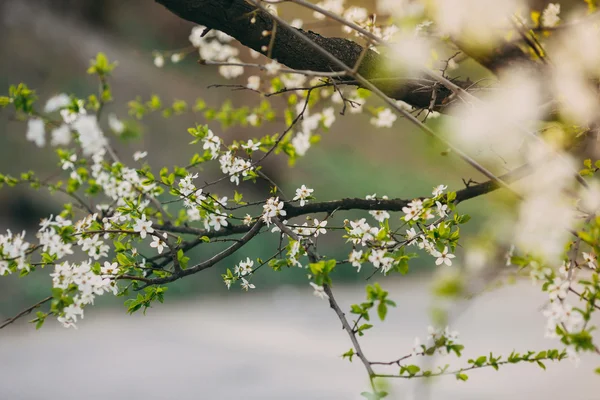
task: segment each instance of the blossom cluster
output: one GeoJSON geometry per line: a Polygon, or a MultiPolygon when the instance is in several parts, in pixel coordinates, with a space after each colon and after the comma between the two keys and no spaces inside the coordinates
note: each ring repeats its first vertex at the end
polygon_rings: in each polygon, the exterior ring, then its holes
{"type": "MultiPolygon", "coordinates": [[[[402,219],[411,226],[406,232],[403,243],[392,237],[385,224],[390,217],[389,211],[381,210],[368,211],[371,215],[380,225],[379,227],[370,225],[365,218],[353,221],[346,221],[346,237],[355,247],[350,254],[348,260],[359,272],[364,261],[369,261],[376,269],[380,269],[382,273],[387,273],[401,262],[405,257],[403,253],[398,256],[396,250],[402,247],[415,246],[428,253],[436,259],[436,265],[444,264],[451,267],[454,256],[450,251],[451,241],[446,242],[440,241],[439,237],[448,236],[453,237],[450,233],[452,228],[451,223],[442,221],[448,216],[450,211],[447,204],[441,203],[446,201],[444,191],[448,188],[444,185],[439,185],[433,189],[433,199],[415,199],[402,209],[405,215],[402,219]],[[428,224],[428,229],[417,232],[416,228],[420,228],[424,223],[427,227],[427,220],[435,218],[434,209],[440,221],[428,224]],[[357,246],[367,247],[365,249],[356,249],[357,246]]],[[[375,200],[377,195],[368,195],[366,200],[375,200]]],[[[383,200],[388,199],[384,195],[383,200]]]]}
{"type": "MultiPolygon", "coordinates": [[[[88,115],[82,100],[72,99],[67,94],[60,94],[48,99],[45,107],[46,113],[51,113],[59,111],[62,119],[62,123],[51,131],[51,146],[65,146],[70,144],[72,136],[72,132],[76,132],[84,155],[91,156],[102,152],[108,142],[104,134],[98,124],[96,116],[92,115],[88,115]]],[[[46,142],[46,122],[40,118],[33,118],[28,121],[28,127],[26,135],[27,140],[33,142],[39,147],[45,146],[46,142]]]]}
{"type": "Polygon", "coordinates": [[[89,304],[93,304],[95,296],[110,292],[116,295],[118,290],[114,277],[118,270],[116,263],[105,262],[103,267],[100,268],[100,273],[95,273],[92,267],[92,262],[89,260],[77,264],[66,261],[60,264],[56,264],[54,272],[49,275],[52,277],[53,287],[55,288],[73,292],[75,287],[75,293],[72,297],[72,303],[64,307],[58,319],[65,327],[76,327],[77,317],[83,318],[83,308],[89,304]]]}
{"type": "Polygon", "coordinates": [[[428,335],[423,343],[419,337],[415,337],[413,348],[411,352],[412,356],[422,355],[431,350],[433,348],[438,355],[446,355],[458,346],[460,346],[460,342],[458,337],[459,332],[450,330],[448,326],[443,329],[430,326],[428,328],[428,335]]]}
{"type": "Polygon", "coordinates": [[[273,222],[272,220],[273,218],[287,215],[287,212],[283,209],[284,205],[283,201],[279,200],[279,197],[269,198],[263,206],[263,213],[261,218],[268,226],[273,222]]]}
{"type": "MultiPolygon", "coordinates": [[[[201,60],[220,61],[232,64],[237,64],[241,63],[239,56],[239,50],[235,47],[229,44],[233,39],[228,35],[216,30],[209,30],[204,26],[197,25],[193,28],[189,38],[192,45],[198,49],[201,60]]],[[[236,78],[244,73],[244,67],[237,65],[224,65],[219,68],[220,74],[227,79],[236,78]]]]}
{"type": "Polygon", "coordinates": [[[28,270],[29,266],[26,260],[27,251],[33,246],[25,240],[25,232],[18,234],[13,234],[9,229],[6,234],[0,235],[0,276],[11,273],[11,269],[9,267],[12,262],[16,263],[16,268],[19,270],[28,270]]]}

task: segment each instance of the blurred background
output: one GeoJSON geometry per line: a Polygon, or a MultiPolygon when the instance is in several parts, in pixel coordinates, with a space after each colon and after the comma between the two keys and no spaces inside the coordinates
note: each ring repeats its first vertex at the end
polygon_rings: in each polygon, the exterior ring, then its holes
{"type": "MultiPolygon", "coordinates": [[[[88,309],[78,331],[70,331],[50,322],[38,332],[24,319],[0,332],[0,399],[193,399],[206,398],[229,399],[354,399],[369,386],[361,364],[340,359],[351,345],[327,303],[314,297],[301,270],[263,271],[254,282],[258,288],[249,294],[226,290],[219,275],[245,257],[270,256],[278,244],[262,237],[213,269],[170,285],[166,305],[157,305],[144,315],[127,316],[121,298],[99,298],[96,306],[88,309]]],[[[152,52],[186,48],[192,25],[150,0],[3,0],[0,4],[0,92],[6,92],[9,85],[23,82],[37,90],[41,102],[62,91],[85,97],[98,89],[96,80],[85,73],[90,60],[100,51],[119,63],[111,80],[115,100],[107,110],[128,121],[127,101],[157,94],[167,104],[178,98],[193,104],[198,96],[216,108],[229,98],[238,106],[258,101],[256,94],[206,86],[226,82],[213,67],[199,66],[193,54],[177,65],[167,63],[163,69],[154,67],[152,52]]],[[[319,201],[373,194],[409,198],[425,195],[442,182],[454,191],[465,187],[461,179],[482,179],[437,144],[401,121],[390,130],[373,129],[367,117],[348,114],[291,169],[283,157],[268,158],[263,170],[290,194],[303,183],[314,189],[319,201]]],[[[471,300],[450,301],[435,296],[431,285],[436,272],[431,263],[416,260],[409,275],[379,281],[399,306],[390,312],[390,321],[365,336],[365,350],[373,359],[390,360],[410,352],[415,336],[425,339],[434,309],[446,309],[452,328],[461,331],[467,354],[464,360],[434,360],[432,365],[463,365],[469,356],[560,347],[558,343],[543,339],[545,321],[539,310],[545,298],[527,282],[514,286],[501,277],[499,287],[471,300]]],[[[447,377],[425,382],[389,382],[392,399],[543,399],[569,395],[575,399],[597,399],[600,385],[593,377],[594,360],[583,358],[579,369],[568,362],[549,366],[547,373],[532,365],[512,366],[496,371],[474,371],[466,384],[447,377]]],[[[185,164],[193,152],[186,128],[207,122],[201,114],[189,113],[168,119],[153,115],[142,121],[140,140],[114,143],[123,159],[137,150],[148,150],[148,162],[155,168],[185,164]]],[[[60,171],[51,149],[40,151],[24,139],[26,125],[0,110],[0,172],[15,174],[31,169],[48,178],[60,171]]],[[[40,219],[59,210],[65,199],[23,187],[0,190],[0,230],[35,232],[40,219]]],[[[49,295],[49,270],[40,270],[24,281],[14,276],[0,278],[0,321],[49,295]]],[[[356,274],[353,267],[340,268],[334,279],[343,307],[363,301],[366,274],[356,274]]],[[[463,203],[459,210],[474,217],[465,227],[466,234],[476,235],[501,193],[463,203]]],[[[213,121],[210,127],[227,142],[277,132],[282,126],[275,124],[261,128],[223,129],[213,121]]],[[[344,257],[348,251],[332,238],[322,237],[318,244],[329,257],[344,257]]],[[[267,185],[242,185],[241,191],[261,200],[268,196],[267,185]]],[[[485,73],[469,63],[458,70],[476,79],[485,73]]],[[[330,35],[341,35],[339,28],[320,25],[312,29],[330,35]]],[[[219,175],[209,167],[201,179],[210,181],[219,175]]],[[[218,186],[219,194],[232,196],[233,186],[218,186]]],[[[339,219],[360,217],[360,213],[344,213],[339,219]]],[[[192,252],[192,262],[204,255],[192,252]]]]}

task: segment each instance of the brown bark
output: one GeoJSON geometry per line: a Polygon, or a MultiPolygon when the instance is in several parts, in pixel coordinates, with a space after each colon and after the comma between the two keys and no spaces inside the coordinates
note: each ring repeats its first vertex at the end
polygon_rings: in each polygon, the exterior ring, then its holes
{"type": "MultiPolygon", "coordinates": [[[[262,50],[263,46],[269,46],[270,37],[266,37],[261,33],[273,30],[273,21],[270,14],[261,11],[251,4],[243,0],[155,0],[183,19],[227,33],[244,45],[264,54],[262,50]],[[255,24],[249,21],[255,16],[255,24]]],[[[421,79],[398,79],[398,75],[387,70],[388,59],[374,51],[368,49],[357,72],[373,83],[386,94],[397,100],[401,100],[417,108],[429,108],[435,89],[436,109],[440,111],[448,101],[452,93],[446,88],[440,85],[424,85],[421,79]]],[[[312,46],[294,35],[285,27],[277,26],[271,57],[290,68],[301,70],[310,70],[322,72],[331,72],[341,70],[312,46]]],[[[312,41],[334,55],[349,67],[354,67],[364,48],[355,42],[344,38],[326,37],[311,31],[298,30],[312,41]]],[[[470,85],[469,81],[456,80],[456,84],[464,88],[470,85]]]]}

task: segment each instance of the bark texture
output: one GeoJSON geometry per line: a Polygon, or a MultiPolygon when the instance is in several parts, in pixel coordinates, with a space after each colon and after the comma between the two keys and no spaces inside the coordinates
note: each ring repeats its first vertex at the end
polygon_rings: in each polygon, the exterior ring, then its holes
{"type": "MultiPolygon", "coordinates": [[[[262,36],[263,31],[273,31],[273,20],[268,13],[263,12],[244,0],[155,0],[183,19],[221,31],[233,37],[247,47],[262,53],[263,46],[269,46],[271,38],[262,36]],[[256,20],[255,24],[250,22],[253,16],[256,20]]],[[[358,72],[395,100],[402,100],[411,105],[420,108],[429,107],[434,97],[437,111],[441,110],[448,101],[452,93],[442,85],[425,84],[419,79],[398,79],[398,74],[386,70],[385,66],[389,64],[385,57],[369,49],[365,55],[358,72]]],[[[319,53],[309,44],[296,37],[285,27],[277,26],[271,54],[272,58],[292,69],[326,72],[340,71],[337,67],[319,53]]],[[[354,67],[364,49],[361,45],[348,39],[333,37],[325,37],[314,32],[299,29],[302,33],[312,41],[334,55],[349,67],[354,67]]],[[[458,85],[465,88],[472,83],[468,81],[454,81],[458,85]]]]}

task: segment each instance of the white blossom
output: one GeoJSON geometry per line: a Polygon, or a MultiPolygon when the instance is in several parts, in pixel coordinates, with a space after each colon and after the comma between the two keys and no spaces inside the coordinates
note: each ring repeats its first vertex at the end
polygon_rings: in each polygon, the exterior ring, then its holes
{"type": "Polygon", "coordinates": [[[145,240],[147,233],[152,233],[155,231],[152,227],[152,221],[146,219],[146,215],[142,213],[142,217],[139,219],[134,219],[135,223],[133,227],[134,231],[139,233],[141,238],[145,240]]]}
{"type": "Polygon", "coordinates": [[[259,90],[260,86],[260,77],[258,76],[253,75],[253,76],[248,77],[248,81],[247,86],[249,89],[255,90],[259,90]]]}
{"type": "Polygon", "coordinates": [[[376,117],[371,118],[371,123],[377,127],[388,127],[388,128],[392,127],[393,123],[396,121],[397,117],[389,108],[386,108],[381,111],[379,111],[376,117]]]}
{"type": "Polygon", "coordinates": [[[208,225],[212,227],[215,231],[219,231],[222,227],[224,227],[228,226],[228,221],[227,223],[226,215],[214,213],[213,213],[209,215],[208,225]]]}
{"type": "Polygon", "coordinates": [[[383,222],[388,219],[390,218],[390,214],[387,211],[383,210],[372,210],[374,211],[369,211],[369,214],[375,218],[378,222],[383,222]]]}
{"type": "Polygon", "coordinates": [[[28,122],[26,137],[27,140],[34,143],[39,147],[44,147],[46,142],[45,133],[45,125],[42,119],[37,118],[31,119],[28,122]]]}
{"type": "Polygon", "coordinates": [[[443,194],[443,193],[447,188],[447,186],[442,184],[435,187],[434,188],[432,192],[433,197],[437,197],[443,194]]]}
{"type": "Polygon", "coordinates": [[[144,158],[148,155],[147,151],[136,151],[135,153],[134,151],[133,157],[134,161],[138,161],[144,158]]]}
{"type": "Polygon", "coordinates": [[[547,288],[548,293],[550,300],[564,299],[567,295],[569,289],[570,283],[568,280],[563,281],[563,280],[557,276],[547,288]]]}
{"type": "Polygon", "coordinates": [[[448,212],[448,205],[444,204],[442,204],[438,201],[436,201],[435,205],[436,203],[437,212],[440,218],[443,218],[447,216],[448,215],[447,210],[448,212]]]}
{"type": "Polygon", "coordinates": [[[63,124],[56,128],[51,131],[51,146],[66,146],[70,144],[71,140],[71,130],[67,124],[63,124]]]}
{"type": "Polygon", "coordinates": [[[52,97],[46,102],[44,109],[44,113],[51,113],[59,110],[68,106],[71,102],[70,98],[67,94],[63,93],[52,97]]]}
{"type": "Polygon", "coordinates": [[[349,260],[348,260],[352,265],[353,266],[357,268],[357,272],[360,272],[360,270],[362,266],[362,260],[363,252],[362,250],[358,251],[357,250],[353,250],[350,254],[349,256],[349,260]]]}
{"type": "Polygon", "coordinates": [[[153,236],[153,240],[151,244],[150,243],[150,247],[158,249],[157,250],[158,254],[162,254],[164,247],[166,247],[167,246],[166,241],[167,237],[167,233],[166,232],[162,234],[162,236],[165,240],[162,239],[158,236],[153,236]]]}
{"type": "Polygon", "coordinates": [[[308,198],[312,196],[314,189],[307,188],[304,184],[300,188],[296,189],[296,194],[292,201],[295,201],[300,200],[300,206],[303,207],[306,203],[308,198]]]}
{"type": "Polygon", "coordinates": [[[445,246],[442,252],[436,251],[432,254],[433,256],[437,258],[436,263],[436,265],[439,265],[444,264],[448,266],[452,266],[452,259],[456,256],[448,252],[449,250],[447,246],[445,246]]]}
{"type": "Polygon", "coordinates": [[[73,124],[74,129],[78,132],[81,145],[84,155],[89,156],[102,152],[108,143],[103,133],[98,125],[97,118],[91,115],[82,115],[77,118],[73,124]]]}
{"type": "Polygon", "coordinates": [[[266,224],[269,225],[272,223],[272,218],[281,216],[285,216],[287,214],[285,210],[283,210],[284,202],[279,200],[279,196],[274,198],[269,198],[263,206],[263,213],[261,217],[266,224]]]}
{"type": "Polygon", "coordinates": [[[242,144],[242,148],[248,151],[252,152],[257,151],[260,149],[261,144],[260,140],[259,142],[255,142],[251,139],[249,140],[248,140],[246,144],[242,144]]]}
{"type": "Polygon", "coordinates": [[[244,276],[252,273],[253,269],[254,261],[252,260],[248,257],[245,261],[241,261],[238,265],[236,265],[234,269],[234,273],[239,276],[244,276]]]}
{"type": "Polygon", "coordinates": [[[279,64],[276,60],[273,60],[269,63],[264,65],[264,67],[268,75],[275,75],[281,70],[282,66],[283,65],[279,64]]]}
{"type": "Polygon", "coordinates": [[[584,260],[589,268],[594,270],[597,269],[597,259],[595,255],[596,254],[590,253],[582,252],[582,255],[584,260]]]}
{"type": "Polygon", "coordinates": [[[322,299],[329,299],[329,296],[326,294],[323,286],[320,286],[312,282],[310,282],[310,284],[313,288],[314,290],[313,294],[317,297],[321,298],[322,299]]]}
{"type": "Polygon", "coordinates": [[[120,120],[118,118],[114,113],[112,113],[108,115],[108,121],[109,127],[115,134],[120,135],[124,132],[125,128],[125,127],[124,123],[120,120]]]}
{"type": "MultiPolygon", "coordinates": [[[[345,0],[325,0],[316,4],[317,6],[327,11],[329,11],[335,14],[342,15],[344,11],[344,4],[345,0]]],[[[325,19],[325,16],[319,12],[315,11],[314,10],[313,15],[316,19],[321,20],[325,19]]]]}
{"type": "Polygon", "coordinates": [[[240,279],[242,280],[241,286],[243,290],[247,291],[250,289],[254,289],[255,287],[255,285],[249,282],[244,278],[240,279]]]}
{"type": "Polygon", "coordinates": [[[306,133],[302,132],[297,132],[292,140],[292,144],[294,147],[297,155],[304,156],[309,148],[311,147],[310,139],[311,135],[310,132],[306,133]]]}
{"type": "Polygon", "coordinates": [[[544,27],[554,27],[558,25],[560,18],[558,15],[560,12],[560,3],[549,3],[542,13],[542,21],[544,27]]]}
{"type": "Polygon", "coordinates": [[[321,234],[326,234],[327,232],[325,228],[326,224],[327,226],[327,222],[326,220],[320,221],[316,219],[313,220],[313,225],[312,234],[316,237],[317,237],[321,234]]]}
{"type": "MultiPolygon", "coordinates": [[[[240,65],[223,65],[219,67],[219,72],[223,77],[227,79],[231,79],[236,78],[244,74],[244,67],[240,65]]],[[[239,59],[235,58],[230,58],[227,62],[234,64],[242,63],[239,59]]]]}
{"type": "Polygon", "coordinates": [[[164,58],[162,54],[156,54],[153,61],[155,66],[159,68],[161,68],[163,67],[165,62],[164,58]]]}

